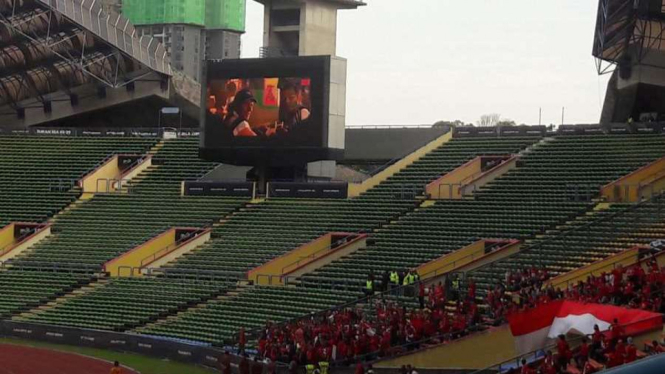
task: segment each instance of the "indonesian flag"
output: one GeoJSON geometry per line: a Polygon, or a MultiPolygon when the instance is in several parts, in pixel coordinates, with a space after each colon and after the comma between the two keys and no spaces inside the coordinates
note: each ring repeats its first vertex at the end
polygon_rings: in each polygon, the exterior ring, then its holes
{"type": "Polygon", "coordinates": [[[544,347],[560,334],[574,333],[582,335],[588,335],[593,333],[593,328],[596,323],[601,331],[608,330],[615,317],[628,335],[632,335],[658,328],[663,324],[661,314],[641,310],[631,309],[599,304],[587,304],[576,302],[561,300],[542,305],[526,311],[514,314],[508,317],[512,334],[515,338],[516,349],[521,355],[544,347]]]}

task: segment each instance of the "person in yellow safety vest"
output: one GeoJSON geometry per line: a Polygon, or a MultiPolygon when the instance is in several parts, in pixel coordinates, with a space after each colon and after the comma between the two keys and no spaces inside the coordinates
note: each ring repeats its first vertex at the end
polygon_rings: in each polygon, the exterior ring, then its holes
{"type": "Polygon", "coordinates": [[[328,374],[329,363],[325,361],[321,361],[320,363],[319,361],[320,374],[328,374]]]}
{"type": "Polygon", "coordinates": [[[458,278],[456,278],[458,277],[454,278],[452,282],[453,300],[458,300],[459,298],[460,286],[460,282],[458,278]]]}
{"type": "Polygon", "coordinates": [[[374,287],[372,279],[367,279],[366,284],[365,290],[364,291],[367,296],[371,296],[374,292],[373,287],[374,287]]]}
{"type": "Polygon", "coordinates": [[[397,271],[392,271],[390,274],[390,280],[394,285],[398,285],[399,281],[399,276],[397,271]]]}
{"type": "Polygon", "coordinates": [[[315,365],[311,364],[307,364],[305,368],[306,368],[306,374],[313,374],[315,370],[315,365]]]}
{"type": "Polygon", "coordinates": [[[409,271],[405,277],[404,276],[403,284],[404,286],[413,284],[414,282],[415,284],[415,276],[409,271]]]}
{"type": "Polygon", "coordinates": [[[397,271],[390,271],[389,279],[390,279],[389,289],[391,294],[395,293],[394,289],[398,287],[399,287],[399,275],[397,271]]]}
{"type": "Polygon", "coordinates": [[[413,293],[412,290],[411,284],[413,284],[414,278],[410,270],[405,276],[403,280],[403,284],[402,285],[404,286],[403,291],[403,295],[406,296],[412,296],[413,293]]]}

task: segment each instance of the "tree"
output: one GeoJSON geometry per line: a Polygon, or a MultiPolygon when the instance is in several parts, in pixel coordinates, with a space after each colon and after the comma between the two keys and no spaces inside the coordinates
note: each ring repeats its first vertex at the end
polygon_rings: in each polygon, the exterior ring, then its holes
{"type": "Polygon", "coordinates": [[[500,114],[496,113],[492,113],[488,114],[485,114],[480,117],[480,120],[477,121],[478,126],[482,127],[486,127],[495,126],[500,122],[500,114]]]}
{"type": "Polygon", "coordinates": [[[512,120],[508,119],[502,119],[495,125],[498,126],[516,126],[516,122],[512,120]]]}
{"type": "Polygon", "coordinates": [[[464,122],[459,120],[451,121],[447,121],[441,120],[436,122],[431,126],[434,128],[440,128],[448,126],[449,127],[453,128],[458,127],[465,126],[464,122]]]}

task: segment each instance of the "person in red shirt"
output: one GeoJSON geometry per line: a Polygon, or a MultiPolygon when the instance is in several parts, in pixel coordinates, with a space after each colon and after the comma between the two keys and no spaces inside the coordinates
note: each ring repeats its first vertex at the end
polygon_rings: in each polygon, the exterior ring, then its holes
{"type": "Polygon", "coordinates": [[[243,354],[245,352],[246,336],[244,327],[241,327],[239,331],[238,345],[239,347],[239,354],[243,354]]]}
{"type": "Polygon", "coordinates": [[[614,350],[614,347],[620,338],[621,339],[623,336],[623,329],[619,323],[618,319],[616,317],[610,327],[610,348],[614,350]]]}
{"type": "Polygon", "coordinates": [[[633,362],[637,360],[637,349],[633,343],[633,340],[630,336],[627,340],[627,345],[625,351],[625,363],[628,363],[633,362]]]}
{"type": "Polygon", "coordinates": [[[607,368],[611,368],[619,366],[623,364],[623,357],[615,352],[611,352],[608,354],[608,358],[606,366],[607,368]]]}
{"type": "Polygon", "coordinates": [[[599,358],[601,351],[602,353],[603,345],[604,335],[600,332],[598,324],[594,325],[594,331],[592,335],[591,353],[591,357],[595,358],[599,358]]]}
{"type": "Polygon", "coordinates": [[[617,354],[623,358],[625,356],[626,352],[626,346],[622,339],[619,339],[616,344],[614,350],[617,354]]]}
{"type": "Polygon", "coordinates": [[[527,363],[526,359],[522,359],[521,362],[522,367],[521,368],[520,374],[536,374],[536,371],[530,367],[527,363]]]}
{"type": "Polygon", "coordinates": [[[578,352],[575,358],[576,361],[579,368],[583,368],[584,366],[588,360],[590,352],[590,346],[588,345],[588,341],[585,336],[583,339],[582,337],[581,343],[578,349],[578,352]]]}
{"type": "Polygon", "coordinates": [[[665,352],[665,349],[655,340],[653,340],[651,346],[649,347],[650,349],[651,354],[659,354],[665,352]]]}
{"type": "Polygon", "coordinates": [[[583,369],[582,374],[591,374],[596,372],[596,369],[591,362],[592,361],[587,361],[584,366],[583,369]]]}
{"type": "Polygon", "coordinates": [[[476,294],[476,285],[474,281],[472,280],[470,280],[468,287],[468,299],[473,300],[475,300],[476,294]]]}
{"type": "Polygon", "coordinates": [[[561,372],[565,371],[571,356],[571,353],[569,345],[566,340],[565,336],[562,334],[558,336],[557,345],[557,367],[561,372]]]}
{"type": "Polygon", "coordinates": [[[363,365],[361,361],[358,361],[356,366],[354,374],[364,374],[364,369],[363,365]]]}
{"type": "Polygon", "coordinates": [[[220,364],[221,373],[224,374],[231,374],[231,359],[230,355],[228,351],[225,351],[223,357],[219,360],[220,364]]]}
{"type": "Polygon", "coordinates": [[[541,370],[540,370],[542,374],[557,374],[557,368],[556,370],[554,359],[551,351],[547,351],[546,356],[541,365],[541,370]]]}
{"type": "Polygon", "coordinates": [[[418,298],[420,306],[420,309],[424,309],[425,307],[425,298],[426,294],[425,290],[425,286],[423,282],[419,282],[418,298]]]}

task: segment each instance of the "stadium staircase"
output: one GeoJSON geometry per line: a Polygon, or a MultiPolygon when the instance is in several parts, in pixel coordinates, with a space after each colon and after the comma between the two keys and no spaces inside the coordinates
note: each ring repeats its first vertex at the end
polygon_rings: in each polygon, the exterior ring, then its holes
{"type": "Polygon", "coordinates": [[[454,132],[450,131],[449,132],[440,136],[436,139],[423,146],[391,165],[382,170],[378,173],[360,183],[353,183],[349,184],[349,197],[356,197],[384,182],[391,177],[407,168],[434,150],[439,148],[451,140],[454,132]]]}
{"type": "Polygon", "coordinates": [[[402,199],[411,199],[418,196],[424,196],[426,185],[430,183],[479,156],[492,156],[516,154],[538,142],[541,137],[533,136],[531,137],[484,138],[454,138],[427,153],[410,164],[382,181],[374,187],[361,194],[361,197],[371,198],[402,199]]]}

